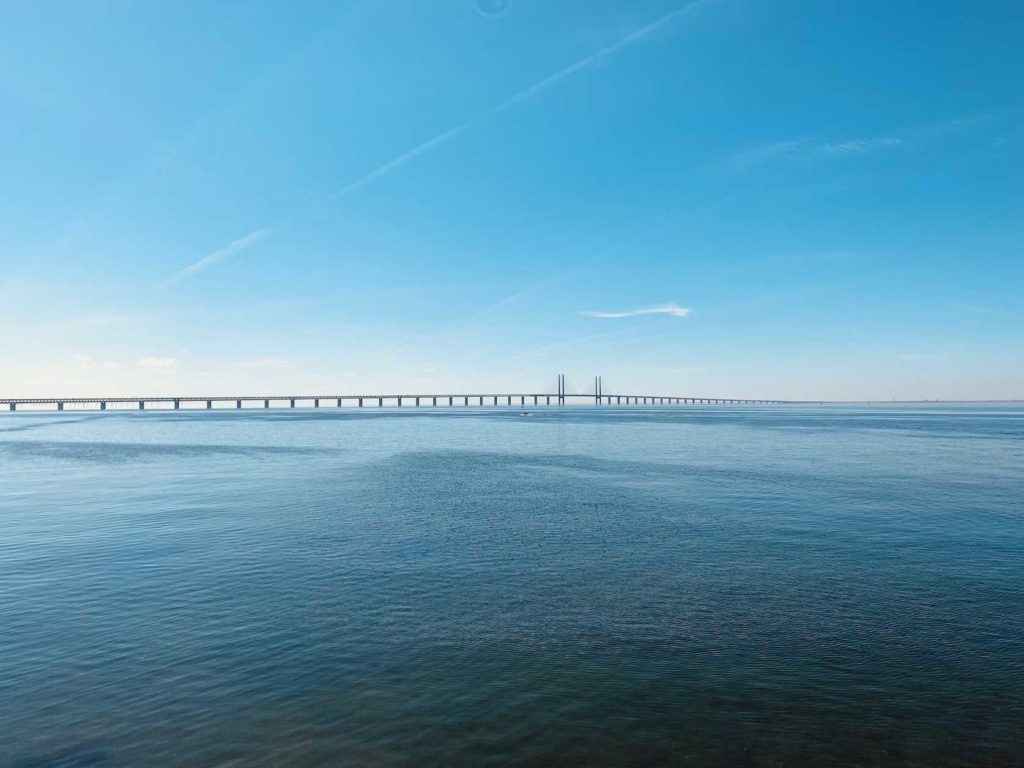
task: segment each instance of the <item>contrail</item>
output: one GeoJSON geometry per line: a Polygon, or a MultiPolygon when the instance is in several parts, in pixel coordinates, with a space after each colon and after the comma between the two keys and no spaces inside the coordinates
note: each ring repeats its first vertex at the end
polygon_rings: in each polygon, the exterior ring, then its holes
{"type": "Polygon", "coordinates": [[[398,168],[418,156],[456,137],[469,129],[495,115],[505,112],[579,72],[589,68],[610,57],[625,48],[640,42],[654,32],[699,7],[717,0],[696,0],[657,19],[616,41],[550,75],[509,97],[474,118],[447,129],[410,150],[392,159],[347,185],[329,197],[329,202],[340,199],[398,168]]]}
{"type": "Polygon", "coordinates": [[[333,201],[344,197],[359,189],[376,179],[385,175],[421,154],[455,137],[482,120],[484,115],[472,120],[450,128],[412,149],[394,158],[349,184],[329,197],[327,201],[333,201]]]}
{"type": "Polygon", "coordinates": [[[533,85],[508,98],[485,113],[480,119],[506,110],[532,97],[538,93],[587,68],[613,55],[622,49],[642,41],[647,36],[700,6],[708,4],[717,0],[696,0],[657,19],[613,43],[545,78],[533,85]]]}
{"type": "MultiPolygon", "coordinates": [[[[528,100],[558,83],[607,59],[626,47],[639,43],[651,34],[701,6],[716,2],[718,0],[696,0],[664,15],[614,42],[550,75],[505,99],[477,116],[447,129],[409,150],[395,157],[360,177],[329,196],[319,205],[325,205],[343,198],[399,168],[411,160],[455,138],[469,129],[528,100]]],[[[171,283],[190,276],[233,254],[246,248],[264,238],[274,230],[293,222],[300,214],[297,212],[287,216],[273,227],[257,230],[183,269],[166,282],[171,283]]]]}
{"type": "Polygon", "coordinates": [[[195,274],[230,256],[242,251],[270,235],[271,229],[256,229],[245,236],[232,242],[223,248],[206,256],[181,270],[170,278],[169,282],[175,282],[195,274]]]}

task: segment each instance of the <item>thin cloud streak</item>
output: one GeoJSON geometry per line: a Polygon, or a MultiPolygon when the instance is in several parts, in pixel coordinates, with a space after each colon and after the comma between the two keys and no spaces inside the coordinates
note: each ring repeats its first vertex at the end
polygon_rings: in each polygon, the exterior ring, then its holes
{"type": "Polygon", "coordinates": [[[548,76],[502,101],[474,118],[449,128],[415,147],[399,155],[354,181],[329,197],[329,201],[336,201],[362,188],[372,181],[384,176],[422,154],[454,138],[492,116],[502,113],[524,102],[577,73],[587,69],[612,56],[624,48],[638,43],[659,29],[700,6],[715,2],[717,0],[697,0],[663,16],[616,41],[548,76]]]}
{"type": "Polygon", "coordinates": [[[906,144],[903,138],[892,136],[886,137],[849,139],[835,142],[825,142],[804,138],[776,142],[753,147],[733,153],[726,158],[726,163],[735,170],[741,171],[752,170],[760,166],[773,162],[819,160],[823,157],[832,158],[864,156],[878,151],[898,148],[906,144]]]}
{"type": "Polygon", "coordinates": [[[856,139],[827,144],[823,147],[828,154],[837,155],[863,155],[878,150],[898,147],[904,142],[898,137],[882,137],[869,139],[856,139]]]}
{"type": "Polygon", "coordinates": [[[796,139],[794,140],[780,141],[751,148],[733,153],[728,159],[729,164],[738,169],[745,170],[762,164],[774,159],[791,155],[806,145],[807,139],[796,139]]]}
{"type": "Polygon", "coordinates": [[[272,230],[265,228],[253,231],[229,244],[223,248],[208,255],[181,270],[167,282],[175,282],[193,275],[227,258],[245,250],[269,236],[272,230]]]}
{"type": "Polygon", "coordinates": [[[983,114],[945,120],[906,130],[897,135],[868,138],[856,138],[839,141],[823,142],[819,139],[800,138],[769,143],[734,152],[725,159],[736,170],[749,170],[774,160],[806,160],[821,156],[832,157],[847,157],[862,156],[879,151],[895,149],[918,144],[929,139],[944,139],[971,128],[986,120],[989,115],[983,114]]]}
{"type": "Polygon", "coordinates": [[[591,317],[608,319],[627,318],[645,315],[663,314],[678,317],[688,317],[691,313],[691,309],[682,307],[675,303],[667,303],[665,304],[621,312],[611,312],[589,311],[584,312],[583,314],[591,317]]]}
{"type": "Polygon", "coordinates": [[[961,303],[954,305],[957,309],[968,312],[979,314],[992,314],[997,312],[997,310],[989,307],[966,303],[961,303]]]}

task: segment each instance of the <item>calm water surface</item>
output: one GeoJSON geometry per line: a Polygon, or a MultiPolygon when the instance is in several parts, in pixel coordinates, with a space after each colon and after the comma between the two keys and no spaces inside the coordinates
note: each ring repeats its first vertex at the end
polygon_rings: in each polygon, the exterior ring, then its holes
{"type": "Polygon", "coordinates": [[[1024,408],[1004,407],[753,409],[700,408],[543,410],[526,419],[514,411],[459,410],[5,414],[0,419],[0,766],[556,766],[867,766],[1024,765],[1024,408]]]}

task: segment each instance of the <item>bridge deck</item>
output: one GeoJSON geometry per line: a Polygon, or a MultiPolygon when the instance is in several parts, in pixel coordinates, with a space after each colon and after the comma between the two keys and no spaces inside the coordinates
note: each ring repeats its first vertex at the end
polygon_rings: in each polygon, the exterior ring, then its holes
{"type": "Polygon", "coordinates": [[[412,394],[382,393],[350,395],[340,394],[198,396],[194,395],[167,396],[11,398],[0,398],[0,409],[15,411],[18,406],[52,406],[63,411],[65,404],[94,405],[100,410],[106,410],[108,404],[134,403],[142,411],[148,404],[169,406],[173,409],[180,409],[183,403],[205,403],[206,409],[212,409],[214,403],[234,403],[237,409],[248,403],[261,403],[266,410],[285,402],[288,408],[294,408],[300,403],[307,403],[320,408],[322,403],[333,403],[335,407],[343,407],[343,403],[353,403],[357,408],[368,405],[402,407],[410,406],[447,407],[461,406],[492,407],[555,406],[582,402],[597,406],[618,405],[643,406],[672,405],[769,405],[793,404],[797,401],[754,399],[718,398],[685,396],[546,393],[446,393],[412,394]]]}

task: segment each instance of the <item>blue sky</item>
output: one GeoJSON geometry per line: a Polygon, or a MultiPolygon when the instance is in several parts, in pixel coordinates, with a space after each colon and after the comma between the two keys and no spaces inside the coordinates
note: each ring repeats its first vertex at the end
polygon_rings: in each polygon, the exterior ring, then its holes
{"type": "Polygon", "coordinates": [[[4,340],[0,384],[5,395],[528,390],[554,388],[557,372],[582,391],[599,372],[608,391],[781,398],[1018,398],[1024,396],[1024,143],[1022,94],[1024,5],[1013,2],[858,2],[471,0],[390,2],[222,3],[52,2],[5,4],[0,31],[0,309],[4,340]]]}

